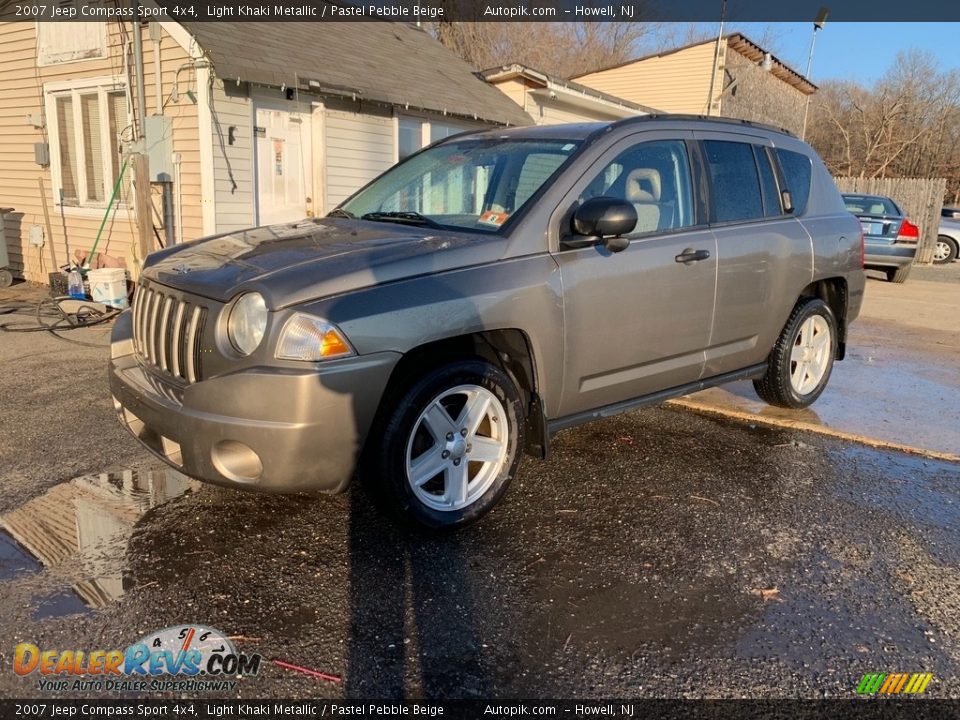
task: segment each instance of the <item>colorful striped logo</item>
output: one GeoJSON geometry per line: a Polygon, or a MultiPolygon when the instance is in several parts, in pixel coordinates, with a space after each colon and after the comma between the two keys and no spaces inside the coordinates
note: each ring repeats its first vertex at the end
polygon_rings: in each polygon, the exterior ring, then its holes
{"type": "Polygon", "coordinates": [[[932,673],[869,673],[864,675],[856,690],[856,693],[869,695],[876,694],[920,694],[924,692],[932,679],[932,673]]]}

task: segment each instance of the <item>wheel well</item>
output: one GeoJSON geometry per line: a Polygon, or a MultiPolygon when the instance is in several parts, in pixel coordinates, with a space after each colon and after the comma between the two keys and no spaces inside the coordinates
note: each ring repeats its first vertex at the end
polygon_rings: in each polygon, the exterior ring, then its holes
{"type": "Polygon", "coordinates": [[[837,321],[838,331],[837,360],[844,359],[847,334],[847,307],[848,297],[846,280],[840,276],[816,281],[807,286],[800,294],[801,297],[815,297],[824,301],[831,309],[837,321]]]}
{"type": "Polygon", "coordinates": [[[415,378],[458,357],[479,357],[497,366],[509,375],[519,391],[526,416],[526,452],[539,457],[546,457],[548,439],[542,402],[539,393],[534,359],[528,336],[521,329],[507,328],[472,333],[443,339],[415,347],[404,354],[392,372],[384,397],[401,392],[415,378]]]}

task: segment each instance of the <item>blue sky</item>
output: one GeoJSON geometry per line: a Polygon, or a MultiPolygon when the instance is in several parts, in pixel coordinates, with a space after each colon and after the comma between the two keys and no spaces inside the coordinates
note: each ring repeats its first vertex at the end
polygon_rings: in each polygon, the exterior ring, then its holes
{"type": "MultiPolygon", "coordinates": [[[[811,75],[814,83],[828,79],[854,79],[868,85],[880,77],[893,63],[899,51],[914,48],[930,51],[938,59],[943,69],[960,67],[960,23],[832,23],[828,23],[817,34],[811,75]]],[[[805,70],[813,26],[812,21],[808,23],[728,23],[729,31],[741,31],[762,45],[765,32],[772,38],[773,51],[780,59],[802,74],[805,70]]]]}

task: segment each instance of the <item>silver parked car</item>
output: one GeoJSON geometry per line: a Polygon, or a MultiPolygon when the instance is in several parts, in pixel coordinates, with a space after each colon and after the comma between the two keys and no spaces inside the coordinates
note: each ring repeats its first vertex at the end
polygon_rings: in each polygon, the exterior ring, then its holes
{"type": "Polygon", "coordinates": [[[934,249],[933,262],[938,265],[952,262],[960,255],[960,208],[944,207],[941,213],[937,242],[934,249]]]}
{"type": "Polygon", "coordinates": [[[843,359],[848,325],[859,313],[865,283],[860,223],[849,214],[829,174],[810,146],[783,132],[747,122],[653,115],[618,122],[487,131],[448,138],[396,165],[322,218],[235,232],[161,250],[147,259],[131,310],[120,316],[113,333],[110,384],[121,422],[156,455],[193,477],[227,486],[268,491],[343,491],[355,476],[369,483],[387,507],[432,528],[460,526],[481,516],[503,496],[524,452],[545,458],[555,431],[737,379],[752,378],[759,396],[776,405],[802,409],[824,392],[834,360],[843,359]]]}

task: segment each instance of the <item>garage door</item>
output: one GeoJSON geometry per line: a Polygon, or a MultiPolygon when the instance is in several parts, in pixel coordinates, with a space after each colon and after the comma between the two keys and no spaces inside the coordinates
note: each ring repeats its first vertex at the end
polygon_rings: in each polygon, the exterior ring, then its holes
{"type": "Polygon", "coordinates": [[[393,122],[391,118],[328,109],[325,114],[324,135],[326,174],[326,202],[324,207],[327,212],[393,164],[394,151],[393,122]]]}

